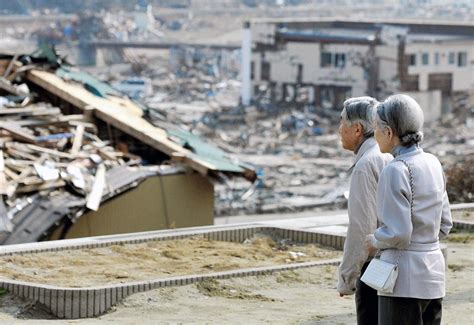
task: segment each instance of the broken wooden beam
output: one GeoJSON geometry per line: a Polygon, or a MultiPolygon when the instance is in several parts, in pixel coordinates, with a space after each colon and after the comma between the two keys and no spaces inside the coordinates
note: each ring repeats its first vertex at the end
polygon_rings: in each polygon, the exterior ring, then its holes
{"type": "Polygon", "coordinates": [[[7,194],[7,190],[8,184],[6,179],[5,168],[3,152],[4,151],[0,150],[0,195],[5,195],[7,194]]]}
{"type": "Polygon", "coordinates": [[[50,108],[6,108],[0,109],[0,115],[18,115],[23,116],[21,115],[34,116],[57,115],[61,112],[59,108],[48,107],[50,108]]]}
{"type": "Polygon", "coordinates": [[[26,129],[20,127],[13,123],[9,122],[1,122],[0,125],[0,129],[3,129],[10,133],[13,138],[23,142],[32,143],[36,143],[36,137],[28,133],[26,129]]]}
{"type": "Polygon", "coordinates": [[[45,190],[49,190],[61,187],[64,187],[66,184],[64,180],[58,180],[56,181],[48,182],[44,182],[40,184],[36,184],[30,185],[20,186],[16,189],[16,193],[23,193],[36,192],[45,190]]]}
{"type": "Polygon", "coordinates": [[[78,153],[81,148],[83,141],[84,134],[85,130],[85,126],[81,124],[79,124],[76,129],[75,136],[74,134],[73,144],[70,153],[73,156],[77,156],[78,153]]]}
{"type": "Polygon", "coordinates": [[[94,211],[97,211],[99,207],[105,187],[106,183],[106,179],[105,177],[106,173],[105,164],[100,164],[97,169],[92,188],[87,198],[86,207],[94,211]]]}

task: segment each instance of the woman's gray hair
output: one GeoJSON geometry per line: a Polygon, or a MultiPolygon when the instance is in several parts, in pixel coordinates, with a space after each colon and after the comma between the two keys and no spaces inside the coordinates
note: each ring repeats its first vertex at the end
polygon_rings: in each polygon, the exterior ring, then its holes
{"type": "Polygon", "coordinates": [[[390,127],[399,138],[402,146],[409,147],[422,141],[423,137],[422,129],[424,121],[424,115],[422,110],[418,103],[410,96],[402,94],[398,94],[389,97],[377,107],[377,121],[380,127],[390,127]]]}
{"type": "Polygon", "coordinates": [[[341,113],[341,117],[348,125],[352,125],[355,123],[359,123],[362,125],[364,132],[364,137],[368,137],[373,136],[374,131],[373,124],[373,120],[375,116],[376,112],[376,107],[379,103],[376,99],[368,96],[359,97],[351,98],[347,99],[343,104],[343,109],[341,113]]]}

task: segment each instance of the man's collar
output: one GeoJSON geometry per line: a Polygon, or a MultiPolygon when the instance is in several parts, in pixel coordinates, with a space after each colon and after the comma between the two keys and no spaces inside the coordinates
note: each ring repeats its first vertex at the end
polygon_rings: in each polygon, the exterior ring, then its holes
{"type": "Polygon", "coordinates": [[[363,139],[361,143],[358,146],[357,154],[353,164],[349,169],[349,172],[352,172],[353,169],[357,163],[365,154],[368,150],[378,145],[374,137],[369,137],[364,139],[363,139]]]}

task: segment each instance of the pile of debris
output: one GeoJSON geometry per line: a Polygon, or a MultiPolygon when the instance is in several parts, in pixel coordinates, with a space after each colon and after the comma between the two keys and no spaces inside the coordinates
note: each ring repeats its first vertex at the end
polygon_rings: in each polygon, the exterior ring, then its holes
{"type": "MultiPolygon", "coordinates": [[[[0,188],[0,193],[10,198],[16,198],[22,194],[63,187],[67,184],[77,193],[84,195],[92,191],[93,183],[97,183],[103,173],[102,169],[108,169],[125,164],[129,165],[139,163],[141,159],[128,153],[119,152],[97,137],[97,126],[88,122],[84,114],[70,115],[62,115],[59,108],[53,107],[49,104],[40,103],[18,108],[16,105],[7,105],[0,107],[0,114],[2,118],[0,136],[2,171],[4,178],[0,188]]],[[[93,203],[91,197],[87,206],[95,211],[98,207],[98,202],[93,203]]]]}
{"type": "MultiPolygon", "coordinates": [[[[143,109],[111,86],[69,65],[53,49],[43,48],[30,55],[3,55],[0,64],[0,97],[0,142],[0,237],[0,244],[10,244],[30,242],[51,238],[64,238],[81,217],[89,218],[102,202],[114,198],[153,176],[180,175],[190,179],[189,188],[202,185],[203,177],[211,180],[222,173],[223,177],[241,176],[253,181],[256,172],[244,164],[230,160],[226,153],[186,130],[181,130],[174,121],[166,121],[166,127],[156,127],[147,120],[143,109]],[[193,171],[199,173],[202,177],[195,177],[193,171]]],[[[174,216],[164,209],[165,227],[171,227],[170,218],[174,216]]],[[[204,222],[213,217],[207,208],[204,222]]],[[[164,227],[159,223],[152,227],[164,227]]],[[[207,188],[212,195],[212,186],[207,188]]],[[[126,227],[119,231],[127,231],[126,227]]]]}
{"type": "Polygon", "coordinates": [[[90,123],[87,116],[83,114],[63,115],[59,108],[43,103],[24,105],[18,104],[6,97],[0,97],[4,104],[0,106],[0,115],[3,119],[0,123],[0,194],[4,196],[4,201],[0,201],[0,214],[3,221],[0,225],[1,230],[11,231],[20,211],[36,197],[43,200],[60,196],[69,197],[68,207],[76,207],[73,214],[77,217],[88,209],[97,211],[105,193],[113,196],[106,184],[106,174],[110,171],[141,164],[140,158],[131,154],[118,151],[97,136],[97,128],[95,124],[90,123]]]}

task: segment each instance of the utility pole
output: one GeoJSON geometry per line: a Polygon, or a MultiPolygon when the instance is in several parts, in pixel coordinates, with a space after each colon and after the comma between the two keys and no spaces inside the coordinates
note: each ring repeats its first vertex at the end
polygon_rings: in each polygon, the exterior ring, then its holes
{"type": "Polygon", "coordinates": [[[243,28],[243,32],[241,54],[241,79],[241,103],[244,107],[250,105],[252,91],[251,90],[251,46],[252,42],[251,35],[250,23],[245,21],[243,28]]]}

